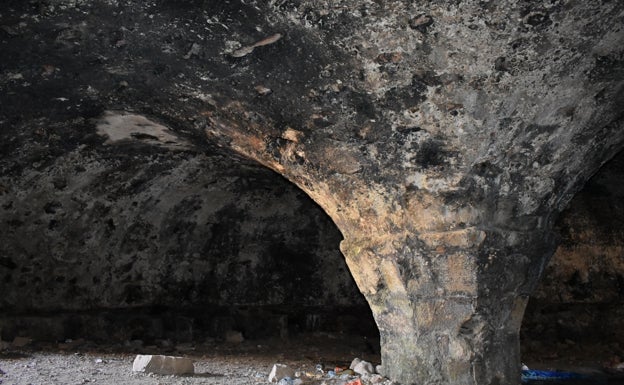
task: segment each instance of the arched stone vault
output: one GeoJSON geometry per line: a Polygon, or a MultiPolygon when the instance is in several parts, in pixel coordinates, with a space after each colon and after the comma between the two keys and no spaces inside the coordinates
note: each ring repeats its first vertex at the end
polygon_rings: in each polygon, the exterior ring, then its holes
{"type": "MultiPolygon", "coordinates": [[[[620,2],[551,2],[544,4],[518,0],[418,2],[406,1],[173,1],[59,0],[4,3],[0,11],[2,64],[0,101],[5,173],[14,175],[33,166],[12,151],[15,147],[26,154],[35,132],[26,131],[30,121],[55,127],[76,119],[101,119],[106,110],[132,111],[171,123],[176,139],[159,137],[155,140],[205,146],[205,140],[235,151],[282,174],[306,192],[331,216],[344,235],[342,250],[359,287],[368,300],[380,330],[384,374],[404,384],[518,384],[518,331],[527,299],[555,246],[551,231],[553,219],[585,181],[622,146],[624,135],[624,5],[620,2]]],[[[49,138],[52,155],[80,145],[90,134],[60,131],[49,138]]],[[[93,134],[96,125],[85,120],[85,130],[93,134]]]]}

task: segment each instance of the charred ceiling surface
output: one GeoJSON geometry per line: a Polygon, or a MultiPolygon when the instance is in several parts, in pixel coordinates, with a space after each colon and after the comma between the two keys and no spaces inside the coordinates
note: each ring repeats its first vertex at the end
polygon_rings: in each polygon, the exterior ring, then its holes
{"type": "MultiPolygon", "coordinates": [[[[96,134],[76,147],[18,171],[12,171],[6,162],[0,198],[2,213],[0,299],[0,327],[4,341],[25,333],[43,342],[85,337],[98,341],[141,339],[148,343],[160,339],[203,341],[205,337],[222,338],[230,331],[239,331],[247,338],[287,335],[291,332],[310,330],[335,330],[358,319],[362,331],[375,331],[365,302],[351,278],[338,247],[342,236],[324,212],[307,196],[276,173],[241,158],[207,146],[191,148],[192,139],[178,139],[166,125],[136,115],[108,112],[96,124],[96,134]]],[[[64,123],[64,129],[81,131],[81,124],[64,123]]],[[[26,157],[34,155],[26,149],[26,157]]]]}
{"type": "Polygon", "coordinates": [[[2,86],[1,102],[3,186],[23,185],[31,172],[43,172],[59,159],[85,146],[99,146],[102,131],[111,139],[128,137],[97,122],[111,117],[109,110],[134,115],[132,139],[161,144],[171,152],[189,147],[209,153],[218,145],[277,171],[311,196],[333,220],[345,237],[340,247],[358,286],[367,299],[380,330],[384,374],[404,384],[505,384],[518,382],[518,332],[527,299],[554,248],[552,221],[582,185],[622,145],[624,6],[621,2],[552,2],[541,4],[518,0],[497,2],[325,1],[61,1],[4,2],[1,11],[2,86]]]}

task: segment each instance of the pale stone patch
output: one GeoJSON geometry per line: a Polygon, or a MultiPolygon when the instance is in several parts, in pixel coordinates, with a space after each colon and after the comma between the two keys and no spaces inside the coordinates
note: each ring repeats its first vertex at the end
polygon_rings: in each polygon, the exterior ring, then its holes
{"type": "Polygon", "coordinates": [[[194,374],[194,368],[193,361],[187,358],[181,357],[158,355],[137,355],[133,363],[132,372],[138,372],[151,373],[163,375],[175,375],[194,374]]]}
{"type": "Polygon", "coordinates": [[[351,362],[350,369],[352,369],[355,373],[363,376],[366,375],[370,375],[375,374],[375,370],[374,366],[370,362],[356,358],[351,362]]]}
{"type": "Polygon", "coordinates": [[[268,378],[269,382],[277,382],[282,379],[288,377],[295,377],[295,371],[287,365],[283,364],[274,364],[268,378]]]}
{"type": "Polygon", "coordinates": [[[482,231],[475,228],[467,228],[453,231],[429,232],[421,234],[420,239],[430,247],[433,248],[440,246],[459,247],[477,247],[485,240],[486,234],[482,231]]]}
{"type": "Polygon", "coordinates": [[[163,145],[167,147],[190,147],[189,143],[175,135],[168,127],[148,119],[144,116],[130,113],[114,111],[106,111],[96,124],[97,133],[108,138],[104,144],[111,144],[122,141],[131,141],[135,140],[150,144],[163,145]]]}

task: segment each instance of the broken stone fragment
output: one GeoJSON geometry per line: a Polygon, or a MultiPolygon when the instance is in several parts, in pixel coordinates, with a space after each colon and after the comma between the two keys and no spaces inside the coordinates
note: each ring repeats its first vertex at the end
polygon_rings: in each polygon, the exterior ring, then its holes
{"type": "Polygon", "coordinates": [[[277,382],[285,378],[291,378],[295,376],[294,370],[283,364],[274,364],[268,378],[269,382],[277,382]]]}
{"type": "Polygon", "coordinates": [[[268,95],[273,92],[272,91],[271,89],[266,87],[262,85],[258,85],[254,87],[255,90],[259,96],[264,96],[268,95]]]}
{"type": "Polygon", "coordinates": [[[363,375],[368,375],[373,374],[375,373],[375,369],[371,363],[363,360],[360,360],[356,358],[352,363],[350,367],[356,374],[363,375]],[[358,360],[357,362],[355,361],[358,360]]]}
{"type": "Polygon", "coordinates": [[[137,355],[133,363],[132,372],[139,372],[166,375],[174,375],[193,374],[194,370],[193,361],[187,358],[181,357],[158,355],[137,355]]]}

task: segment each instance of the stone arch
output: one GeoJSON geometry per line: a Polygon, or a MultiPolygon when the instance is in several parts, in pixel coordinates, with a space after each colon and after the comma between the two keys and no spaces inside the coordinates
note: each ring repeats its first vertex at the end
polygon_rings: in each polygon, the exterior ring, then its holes
{"type": "Polygon", "coordinates": [[[622,341],[621,328],[618,324],[621,298],[622,234],[618,222],[622,212],[620,187],[622,178],[622,153],[621,151],[599,169],[571,201],[558,220],[556,227],[561,239],[560,243],[545,271],[544,275],[531,298],[523,324],[523,353],[527,359],[536,359],[539,354],[558,353],[562,359],[591,362],[595,365],[602,365],[621,353],[617,346],[622,341]],[[566,349],[558,349],[566,344],[566,349]]]}
{"type": "Polygon", "coordinates": [[[182,136],[227,147],[280,173],[307,193],[330,215],[345,237],[342,249],[362,292],[366,295],[381,331],[384,374],[404,384],[518,384],[518,330],[526,302],[554,247],[552,228],[554,218],[590,175],[622,145],[622,2],[538,5],[521,1],[420,3],[398,0],[360,4],[349,2],[247,2],[195,1],[146,3],[132,0],[121,3],[59,1],[58,7],[19,2],[3,3],[8,27],[2,29],[1,49],[10,59],[1,80],[6,92],[0,93],[3,150],[36,148],[36,159],[22,159],[20,166],[48,161],[58,153],[93,140],[88,120],[108,109],[132,109],[182,123],[176,128],[182,136]],[[16,122],[42,121],[49,129],[18,132],[16,122]],[[76,121],[83,130],[65,130],[59,122],[76,121]]]}
{"type": "MultiPolygon", "coordinates": [[[[341,236],[329,218],[304,194],[279,175],[254,162],[204,142],[196,142],[173,129],[178,125],[134,112],[106,111],[94,122],[97,139],[91,144],[69,149],[38,169],[13,170],[2,177],[2,208],[5,219],[0,261],[3,317],[0,321],[1,338],[10,339],[23,332],[37,340],[50,342],[89,337],[97,341],[141,339],[148,344],[168,338],[178,342],[201,342],[207,337],[222,339],[228,331],[242,332],[245,338],[255,339],[316,330],[348,332],[352,329],[371,333],[370,316],[338,249],[341,236]],[[313,326],[306,323],[306,316],[318,315],[313,326]],[[25,184],[20,178],[25,172],[32,176],[25,184]]],[[[66,121],[64,129],[75,130],[81,126],[66,121]]]]}

